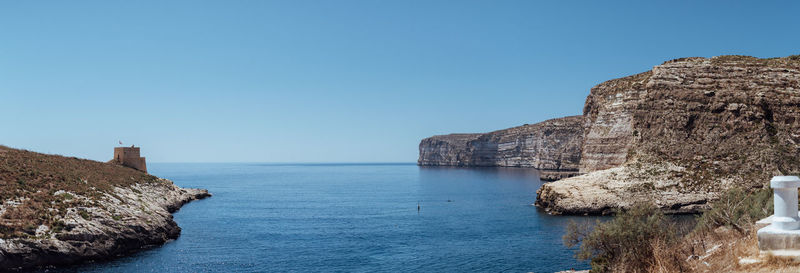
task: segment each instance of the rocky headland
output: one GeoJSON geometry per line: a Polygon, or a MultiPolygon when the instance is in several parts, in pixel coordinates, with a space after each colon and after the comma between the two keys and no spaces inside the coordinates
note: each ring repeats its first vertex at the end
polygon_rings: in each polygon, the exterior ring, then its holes
{"type": "Polygon", "coordinates": [[[99,260],[105,260],[164,243],[179,236],[181,230],[174,221],[171,213],[179,209],[184,203],[211,196],[206,190],[180,188],[168,180],[159,178],[134,169],[119,165],[75,158],[43,154],[0,146],[0,231],[0,271],[27,269],[40,267],[64,265],[99,260]]]}
{"type": "Polygon", "coordinates": [[[800,173],[800,56],[764,59],[744,56],[721,56],[710,58],[686,58],[669,61],[647,72],[602,83],[592,89],[584,107],[585,133],[579,171],[587,174],[544,185],[539,191],[536,204],[553,213],[588,214],[603,214],[614,208],[627,207],[636,202],[651,202],[669,212],[697,212],[706,208],[708,201],[716,199],[719,193],[732,187],[750,189],[762,187],[774,176],[800,173]]]}
{"type": "MultiPolygon", "coordinates": [[[[543,185],[538,192],[536,204],[553,214],[607,214],[618,208],[626,208],[637,202],[649,202],[671,213],[692,213],[701,211],[724,190],[734,187],[751,189],[763,187],[773,175],[800,174],[800,55],[763,59],[745,56],[692,57],[668,61],[646,72],[602,83],[592,88],[584,106],[581,127],[580,147],[567,150],[580,153],[562,157],[551,153],[547,158],[570,158],[569,166],[577,160],[579,175],[543,185]]],[[[426,165],[426,159],[458,166],[472,166],[472,148],[479,135],[461,135],[460,141],[448,141],[442,136],[425,139],[420,146],[420,165],[426,165]],[[451,164],[463,162],[471,164],[451,164]]],[[[536,158],[524,163],[515,161],[516,166],[538,167],[536,158]]],[[[503,157],[490,154],[482,162],[502,162],[503,157]]],[[[555,146],[545,150],[560,150],[562,146],[555,146]]]]}
{"type": "Polygon", "coordinates": [[[555,180],[577,174],[579,168],[583,130],[583,120],[581,115],[548,120],[534,124],[527,125],[481,134],[455,134],[435,136],[424,139],[420,142],[418,165],[423,166],[493,167],[529,167],[541,170],[542,180],[555,180]]]}

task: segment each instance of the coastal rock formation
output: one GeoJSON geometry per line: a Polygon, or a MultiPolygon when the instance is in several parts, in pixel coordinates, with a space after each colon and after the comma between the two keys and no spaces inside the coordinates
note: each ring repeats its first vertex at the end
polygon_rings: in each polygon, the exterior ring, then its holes
{"type": "Polygon", "coordinates": [[[423,166],[467,166],[471,165],[473,161],[470,147],[472,142],[483,134],[450,134],[446,135],[435,136],[423,139],[419,146],[419,153],[418,165],[423,166]]]}
{"type": "Polygon", "coordinates": [[[652,74],[650,71],[632,76],[608,81],[592,88],[584,107],[584,142],[582,146],[580,169],[583,173],[619,166],[626,161],[628,150],[635,136],[632,127],[633,115],[639,103],[644,97],[643,87],[644,81],[649,79],[652,74]]]}
{"type": "Polygon", "coordinates": [[[712,58],[686,58],[669,61],[647,72],[602,83],[592,89],[584,108],[585,132],[579,171],[591,173],[546,184],[539,190],[536,204],[553,213],[586,214],[603,214],[615,208],[626,207],[635,202],[652,202],[668,211],[679,212],[694,212],[702,208],[720,192],[731,187],[762,188],[772,175],[797,174],[800,170],[800,56],[764,59],[742,56],[720,56],[712,58]]]}
{"type": "Polygon", "coordinates": [[[717,192],[699,191],[688,191],[681,189],[681,180],[676,177],[685,172],[685,168],[676,165],[666,164],[657,165],[648,163],[637,168],[618,167],[593,172],[543,185],[537,192],[538,197],[535,204],[551,214],[596,214],[603,215],[612,214],[615,209],[629,207],[638,202],[651,202],[662,209],[666,213],[692,213],[706,209],[709,200],[717,197],[717,192]]]}
{"type": "Polygon", "coordinates": [[[186,202],[211,196],[206,190],[180,188],[168,180],[158,178],[137,170],[119,165],[53,155],[47,155],[0,146],[0,235],[0,271],[56,265],[63,265],[95,260],[105,260],[136,251],[149,246],[162,244],[179,236],[181,230],[173,220],[171,213],[177,210],[186,202]]]}
{"type": "Polygon", "coordinates": [[[505,167],[530,167],[542,170],[542,178],[554,180],[569,176],[577,172],[580,159],[582,139],[583,139],[582,116],[573,116],[549,120],[535,124],[516,127],[483,134],[455,134],[435,136],[422,140],[419,146],[420,156],[417,164],[424,166],[469,166],[488,167],[492,166],[505,167]]]}

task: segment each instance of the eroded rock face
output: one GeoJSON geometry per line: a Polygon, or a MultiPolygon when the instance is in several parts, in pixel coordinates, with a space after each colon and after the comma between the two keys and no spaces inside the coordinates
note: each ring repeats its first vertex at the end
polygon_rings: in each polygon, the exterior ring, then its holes
{"type": "Polygon", "coordinates": [[[762,59],[740,56],[722,56],[711,58],[687,58],[670,61],[655,67],[651,71],[603,83],[593,88],[584,108],[585,133],[580,166],[581,172],[601,171],[546,184],[540,189],[536,203],[554,213],[601,213],[610,209],[627,206],[638,201],[651,202],[669,211],[692,212],[702,208],[702,204],[715,198],[717,193],[733,186],[749,188],[761,187],[774,175],[797,174],[800,170],[800,57],[762,59]]]}
{"type": "Polygon", "coordinates": [[[454,134],[430,137],[422,140],[419,147],[420,153],[418,164],[422,166],[485,166],[514,167],[530,167],[548,171],[555,171],[560,173],[542,177],[556,177],[560,178],[566,176],[562,172],[577,172],[580,159],[580,149],[583,137],[582,120],[581,115],[548,120],[537,124],[527,125],[481,134],[454,134]]]}
{"type": "Polygon", "coordinates": [[[587,173],[593,171],[606,169],[618,166],[625,162],[629,149],[632,145],[635,137],[632,126],[636,108],[646,93],[644,89],[645,82],[650,79],[652,72],[646,72],[635,75],[605,82],[592,88],[584,107],[584,124],[585,132],[580,164],[580,172],[587,173]]]}
{"type": "MultiPolygon", "coordinates": [[[[105,260],[140,250],[149,246],[159,245],[176,238],[180,235],[181,229],[173,220],[171,213],[177,210],[185,203],[211,196],[206,190],[181,188],[176,186],[169,180],[160,179],[158,183],[144,183],[114,188],[113,193],[92,197],[73,195],[66,202],[80,203],[92,200],[97,201],[94,205],[69,208],[59,221],[63,226],[52,227],[43,225],[38,227],[35,235],[27,238],[0,239],[0,271],[56,265],[64,265],[96,260],[105,260]]],[[[60,191],[55,194],[69,194],[69,192],[60,191]]]]}

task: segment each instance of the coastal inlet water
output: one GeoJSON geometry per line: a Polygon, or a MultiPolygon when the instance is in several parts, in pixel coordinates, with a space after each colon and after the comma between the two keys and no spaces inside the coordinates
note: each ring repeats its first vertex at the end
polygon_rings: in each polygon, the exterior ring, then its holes
{"type": "Polygon", "coordinates": [[[173,216],[183,230],[180,238],[164,245],[111,261],[48,271],[79,272],[409,272],[549,272],[570,269],[587,269],[588,263],[574,260],[573,251],[564,247],[561,238],[569,219],[585,221],[587,217],[551,216],[531,205],[535,200],[536,190],[542,185],[536,170],[515,168],[442,168],[420,167],[413,164],[151,164],[148,169],[154,175],[172,180],[181,187],[207,188],[214,197],[187,204],[173,216]]]}

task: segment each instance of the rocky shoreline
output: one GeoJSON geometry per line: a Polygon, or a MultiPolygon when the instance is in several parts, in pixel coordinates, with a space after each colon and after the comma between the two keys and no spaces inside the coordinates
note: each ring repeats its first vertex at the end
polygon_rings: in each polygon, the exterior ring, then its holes
{"type": "Polygon", "coordinates": [[[67,265],[85,262],[107,260],[161,244],[179,237],[181,229],[174,221],[171,213],[177,211],[183,204],[212,196],[204,189],[185,189],[175,186],[170,180],[161,179],[162,185],[155,186],[139,184],[129,188],[117,188],[114,193],[121,199],[109,198],[100,203],[100,207],[79,207],[68,211],[63,220],[65,225],[62,232],[56,234],[44,227],[37,230],[35,238],[0,239],[0,268],[18,270],[40,267],[67,265]],[[102,207],[113,207],[114,214],[102,207]]]}
{"type": "Polygon", "coordinates": [[[659,166],[652,166],[646,170],[621,167],[598,171],[545,184],[538,190],[535,205],[542,208],[549,214],[580,215],[609,215],[614,213],[617,208],[625,208],[633,205],[637,202],[651,202],[668,214],[686,214],[695,213],[708,209],[708,202],[716,198],[717,193],[712,191],[690,191],[682,190],[676,186],[679,182],[667,176],[646,176],[652,169],[667,170],[659,166]]]}
{"type": "Polygon", "coordinates": [[[721,191],[734,187],[753,189],[764,187],[772,176],[800,173],[800,76],[800,56],[763,59],[744,56],[720,56],[711,58],[685,58],[669,61],[643,73],[602,83],[592,89],[584,107],[585,134],[581,157],[580,170],[584,175],[545,184],[538,192],[536,204],[553,214],[605,214],[619,208],[626,208],[637,202],[649,202],[670,213],[698,213],[708,208],[707,203],[716,199],[721,191]]]}
{"type": "Polygon", "coordinates": [[[171,215],[186,203],[211,196],[207,190],[177,187],[172,181],[151,176],[136,170],[118,165],[87,160],[34,153],[0,146],[0,185],[3,201],[0,205],[0,228],[3,232],[0,241],[0,271],[34,269],[112,259],[175,239],[180,235],[181,230],[171,215]]]}

